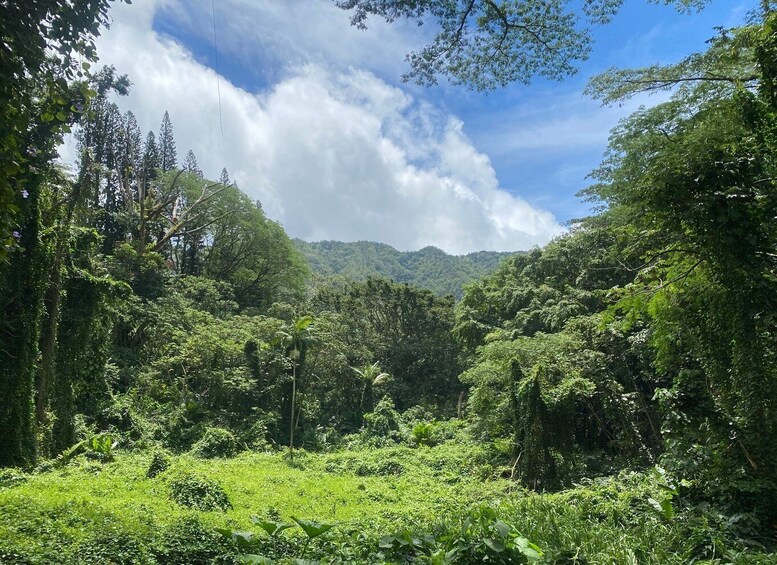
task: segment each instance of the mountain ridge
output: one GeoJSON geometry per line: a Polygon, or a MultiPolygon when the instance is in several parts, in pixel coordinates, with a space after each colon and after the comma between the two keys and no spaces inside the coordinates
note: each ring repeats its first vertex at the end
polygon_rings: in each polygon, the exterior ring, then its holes
{"type": "Polygon", "coordinates": [[[434,246],[427,246],[417,251],[400,251],[385,243],[368,241],[345,242],[330,240],[311,242],[295,239],[294,244],[307,260],[312,272],[325,276],[339,275],[356,280],[363,280],[370,277],[382,277],[428,289],[440,295],[452,295],[458,299],[462,296],[464,286],[493,272],[502,260],[519,252],[478,251],[463,255],[451,255],[434,246]]]}

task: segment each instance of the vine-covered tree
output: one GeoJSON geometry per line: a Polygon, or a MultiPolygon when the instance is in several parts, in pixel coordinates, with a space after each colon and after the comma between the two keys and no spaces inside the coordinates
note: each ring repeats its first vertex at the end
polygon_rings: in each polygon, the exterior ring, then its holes
{"type": "Polygon", "coordinates": [[[95,59],[94,39],[107,21],[108,0],[94,0],[73,3],[65,0],[22,0],[0,4],[0,35],[3,47],[0,51],[0,162],[4,164],[0,180],[0,320],[0,395],[4,399],[0,408],[0,465],[30,465],[35,459],[34,375],[45,281],[45,252],[40,243],[40,197],[44,185],[53,179],[51,171],[55,147],[92,93],[83,83],[74,83],[95,59]]]}
{"type": "Polygon", "coordinates": [[[675,447],[671,459],[687,476],[705,477],[713,485],[715,475],[748,482],[748,488],[736,491],[737,507],[752,505],[771,512],[777,489],[772,481],[777,471],[777,375],[775,367],[777,321],[773,314],[777,305],[777,178],[775,125],[777,121],[777,97],[774,86],[777,79],[777,14],[768,11],[763,23],[719,34],[706,53],[694,55],[677,65],[606,74],[593,83],[593,91],[607,100],[620,100],[642,90],[680,86],[671,101],[637,113],[615,130],[606,162],[597,173],[598,182],[586,194],[607,204],[609,220],[616,226],[629,226],[633,238],[648,243],[635,283],[627,291],[621,304],[625,311],[650,323],[658,368],[672,377],[672,384],[663,397],[667,414],[667,436],[675,447]]]}

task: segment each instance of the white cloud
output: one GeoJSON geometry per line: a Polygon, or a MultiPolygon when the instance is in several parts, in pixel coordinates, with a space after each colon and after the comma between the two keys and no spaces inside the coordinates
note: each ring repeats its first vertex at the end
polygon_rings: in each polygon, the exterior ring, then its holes
{"type": "Polygon", "coordinates": [[[359,68],[335,69],[315,60],[288,70],[284,78],[268,89],[253,95],[220,78],[222,134],[215,72],[197,62],[184,47],[152,31],[153,6],[148,2],[142,7],[116,5],[113,26],[97,43],[102,62],[129,74],[134,86],[128,100],[117,100],[122,108],[134,110],[142,127],[156,130],[165,109],[171,113],[180,158],[190,147],[196,153],[201,168],[213,179],[225,165],[242,190],[261,201],[269,216],[279,220],[291,235],[309,240],[332,239],[350,241],[363,239],[386,242],[400,249],[415,249],[432,244],[454,254],[483,249],[516,250],[544,243],[562,230],[554,217],[501,189],[488,157],[472,146],[458,119],[359,68]]]}
{"type": "MultiPolygon", "coordinates": [[[[277,78],[287,68],[309,63],[328,64],[334,62],[346,68],[350,66],[370,70],[394,79],[398,78],[405,69],[404,54],[425,44],[427,28],[402,20],[388,23],[379,18],[368,19],[368,31],[360,30],[350,25],[350,13],[336,7],[332,0],[221,0],[215,4],[216,31],[218,38],[219,50],[224,58],[233,58],[247,71],[270,79],[277,78]]],[[[213,42],[213,5],[211,0],[166,0],[162,12],[163,17],[210,46],[213,42]]]]}
{"type": "Polygon", "coordinates": [[[667,100],[670,96],[665,93],[637,95],[621,104],[602,106],[598,101],[587,98],[580,92],[546,92],[538,94],[531,102],[520,104],[485,117],[479,127],[482,148],[493,156],[511,154],[519,158],[536,159],[538,155],[548,155],[557,161],[561,155],[568,157],[577,153],[593,150],[601,152],[607,145],[611,129],[623,118],[631,114],[642,106],[650,106],[667,100]],[[541,99],[543,104],[536,104],[541,99]]]}

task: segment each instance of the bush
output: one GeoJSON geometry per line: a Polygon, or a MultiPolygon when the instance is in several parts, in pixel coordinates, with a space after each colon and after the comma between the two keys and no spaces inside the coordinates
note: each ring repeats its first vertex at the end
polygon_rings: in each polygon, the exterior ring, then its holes
{"type": "Polygon", "coordinates": [[[227,457],[234,455],[237,451],[238,445],[235,435],[227,429],[214,427],[208,428],[202,438],[194,444],[190,453],[196,457],[208,459],[210,458],[227,457]]]}
{"type": "Polygon", "coordinates": [[[365,414],[364,418],[365,426],[360,437],[360,441],[369,446],[378,447],[402,442],[402,423],[400,415],[396,410],[393,402],[389,396],[384,396],[371,413],[365,414]]]}
{"type": "Polygon", "coordinates": [[[268,429],[266,417],[257,418],[249,428],[240,434],[240,440],[250,449],[254,451],[266,451],[271,449],[271,445],[267,438],[269,434],[268,429]]]}
{"type": "Polygon", "coordinates": [[[159,545],[154,551],[157,562],[161,565],[177,565],[181,564],[194,565],[211,565],[216,558],[231,554],[232,550],[229,542],[211,528],[202,525],[196,517],[189,517],[180,520],[167,527],[162,533],[159,545]]]}
{"type": "Polygon", "coordinates": [[[523,537],[514,527],[500,519],[496,511],[487,505],[482,505],[461,518],[458,524],[440,524],[433,535],[424,535],[417,531],[405,530],[393,535],[384,536],[380,541],[380,548],[396,560],[403,562],[432,561],[435,557],[445,555],[445,563],[458,563],[463,564],[480,563],[507,564],[534,563],[542,560],[543,553],[540,547],[523,537]]]}
{"type": "Polygon", "coordinates": [[[18,469],[10,468],[0,470],[0,490],[12,487],[27,481],[27,475],[18,469]]]}
{"type": "Polygon", "coordinates": [[[115,565],[154,565],[155,560],[144,544],[139,540],[127,533],[112,527],[109,529],[100,531],[75,546],[70,560],[62,561],[82,565],[102,565],[108,563],[115,565]]]}
{"type": "Polygon", "coordinates": [[[419,422],[412,428],[411,435],[412,441],[415,445],[431,447],[437,443],[436,435],[437,427],[437,423],[433,421],[431,422],[419,422]]]}
{"type": "Polygon", "coordinates": [[[182,506],[203,511],[218,510],[225,511],[233,507],[227,494],[218,482],[206,477],[190,474],[180,474],[170,480],[170,494],[173,501],[182,506]]]}
{"type": "Polygon", "coordinates": [[[34,562],[20,554],[15,551],[11,550],[6,550],[0,547],[0,563],[7,565],[30,565],[34,562]]]}
{"type": "Polygon", "coordinates": [[[147,478],[153,478],[160,474],[169,468],[170,464],[170,458],[164,453],[160,451],[155,451],[146,474],[147,478]]]}
{"type": "Polygon", "coordinates": [[[193,444],[203,437],[206,423],[209,417],[207,409],[201,404],[196,402],[190,401],[184,405],[174,408],[172,414],[169,415],[169,421],[165,427],[166,435],[165,442],[167,447],[175,451],[184,451],[191,448],[193,444]]]}

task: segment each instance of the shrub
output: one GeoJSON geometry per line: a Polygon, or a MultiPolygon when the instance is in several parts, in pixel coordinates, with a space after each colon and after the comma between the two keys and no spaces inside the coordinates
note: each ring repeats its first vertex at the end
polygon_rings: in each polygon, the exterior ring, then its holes
{"type": "Polygon", "coordinates": [[[414,444],[430,447],[436,444],[437,442],[436,436],[437,426],[436,422],[422,422],[418,423],[412,428],[411,437],[414,444]]]}
{"type": "Polygon", "coordinates": [[[73,563],[80,565],[102,565],[108,563],[115,565],[151,565],[156,562],[147,547],[139,540],[127,533],[112,527],[108,529],[99,531],[75,546],[70,559],[62,562],[73,563]]]}
{"type": "Polygon", "coordinates": [[[154,453],[146,474],[147,478],[153,478],[160,474],[169,468],[170,464],[170,458],[164,453],[160,451],[153,452],[154,453]]]}
{"type": "Polygon", "coordinates": [[[6,550],[0,547],[0,563],[7,565],[29,565],[33,562],[16,551],[10,550],[6,550]]]}
{"type": "Polygon", "coordinates": [[[190,453],[196,457],[208,459],[208,458],[227,457],[234,455],[238,447],[237,440],[234,434],[228,429],[214,427],[208,428],[202,438],[194,444],[190,453]]]}
{"type": "Polygon", "coordinates": [[[365,444],[374,447],[378,447],[394,443],[399,443],[402,439],[402,424],[400,415],[396,410],[393,402],[389,396],[384,396],[382,400],[377,404],[373,412],[364,415],[365,427],[361,434],[360,440],[365,444]]]}
{"type": "Polygon", "coordinates": [[[201,476],[190,474],[180,474],[170,480],[170,490],[171,498],[179,505],[203,511],[218,510],[225,511],[232,507],[228,495],[217,481],[201,476]]]}
{"type": "Polygon", "coordinates": [[[175,451],[183,451],[189,449],[199,439],[203,437],[207,419],[209,416],[207,409],[200,403],[190,401],[182,406],[175,407],[169,415],[169,420],[165,426],[166,437],[165,440],[166,446],[175,451]]]}
{"type": "Polygon", "coordinates": [[[181,564],[194,565],[211,565],[216,558],[231,554],[232,550],[229,542],[211,528],[206,527],[195,517],[188,517],[177,521],[166,528],[161,535],[159,545],[154,551],[157,562],[161,565],[177,565],[181,564]]]}
{"type": "Polygon", "coordinates": [[[12,487],[27,481],[27,475],[18,469],[10,468],[0,470],[0,490],[12,487]]]}
{"type": "Polygon", "coordinates": [[[543,553],[539,547],[518,533],[515,528],[499,518],[496,511],[488,506],[483,505],[471,511],[456,524],[440,525],[433,535],[424,535],[417,531],[405,530],[393,535],[384,536],[380,541],[380,548],[393,558],[403,562],[437,562],[434,558],[445,555],[445,563],[489,563],[509,565],[524,563],[535,563],[542,559],[543,553]]]}
{"type": "Polygon", "coordinates": [[[270,449],[271,445],[267,438],[269,434],[266,417],[257,418],[249,428],[240,434],[240,440],[252,450],[257,451],[266,451],[270,449]]]}

